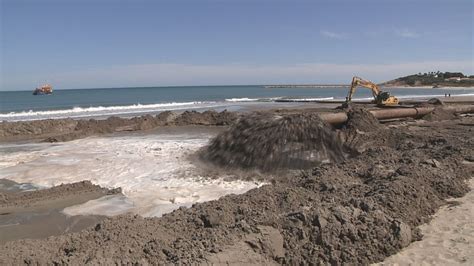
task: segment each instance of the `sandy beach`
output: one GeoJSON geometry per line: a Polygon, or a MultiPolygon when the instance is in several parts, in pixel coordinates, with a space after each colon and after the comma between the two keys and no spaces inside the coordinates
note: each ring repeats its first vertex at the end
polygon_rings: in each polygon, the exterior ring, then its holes
{"type": "Polygon", "coordinates": [[[423,235],[423,239],[413,243],[397,254],[388,258],[378,265],[470,265],[474,264],[474,179],[470,179],[470,185],[471,191],[461,198],[448,200],[447,205],[436,212],[431,221],[419,227],[423,235]]]}
{"type": "MultiPolygon", "coordinates": [[[[327,137],[341,142],[341,149],[349,148],[357,153],[344,159],[343,163],[301,164],[302,169],[280,169],[280,163],[270,172],[256,169],[242,170],[214,165],[197,160],[195,155],[218,135],[225,150],[227,140],[237,144],[239,135],[225,137],[226,130],[246,130],[240,117],[250,113],[208,112],[165,113],[128,119],[112,118],[101,120],[59,120],[1,123],[0,128],[2,139],[1,183],[0,250],[2,264],[16,264],[21,262],[82,264],[87,263],[190,263],[291,264],[304,262],[366,264],[378,262],[389,265],[429,262],[435,264],[470,262],[472,258],[471,190],[473,173],[472,134],[473,117],[466,115],[459,116],[439,111],[419,119],[394,120],[381,124],[365,112],[356,112],[344,126],[331,128],[327,137]]],[[[299,107],[295,109],[263,110],[253,119],[255,135],[264,134],[257,125],[271,121],[266,118],[276,116],[291,119],[305,119],[313,113],[332,112],[328,109],[299,107]]],[[[280,137],[273,139],[267,135],[266,141],[279,141],[280,137]]],[[[216,154],[226,156],[219,147],[216,154]]],[[[326,156],[336,156],[320,153],[319,160],[326,156]]],[[[298,132],[298,127],[289,132],[298,132]]]]}

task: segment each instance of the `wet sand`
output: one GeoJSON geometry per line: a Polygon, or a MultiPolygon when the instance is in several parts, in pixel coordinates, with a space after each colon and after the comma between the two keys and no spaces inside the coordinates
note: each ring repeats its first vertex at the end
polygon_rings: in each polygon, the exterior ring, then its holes
{"type": "Polygon", "coordinates": [[[83,182],[58,186],[53,188],[36,190],[30,190],[24,191],[17,189],[21,184],[0,178],[0,243],[14,240],[27,238],[29,239],[44,238],[50,236],[79,231],[95,224],[105,218],[100,216],[75,216],[71,217],[66,215],[61,212],[64,208],[79,204],[111,194],[115,194],[121,192],[118,190],[113,190],[103,189],[88,182],[83,182]]]}
{"type": "MultiPolygon", "coordinates": [[[[381,261],[408,246],[413,241],[423,239],[417,227],[429,221],[434,213],[449,200],[465,195],[470,189],[466,181],[472,178],[474,162],[472,128],[474,117],[465,116],[442,121],[432,116],[429,121],[409,119],[387,123],[371,131],[357,124],[350,127],[340,129],[360,153],[341,164],[328,164],[315,167],[311,170],[288,175],[272,176],[268,185],[251,190],[245,194],[225,196],[215,201],[196,204],[189,208],[181,208],[160,218],[144,218],[132,215],[123,215],[94,222],[90,220],[83,222],[96,225],[74,234],[63,234],[46,239],[10,241],[0,246],[0,262],[7,264],[26,263],[66,263],[71,264],[96,263],[211,263],[280,264],[314,263],[333,264],[366,264],[381,261]]],[[[208,114],[204,117],[193,113],[191,120],[182,119],[181,125],[192,126],[188,121],[200,121],[196,124],[216,125],[222,115],[208,114]]],[[[66,206],[45,200],[48,209],[61,208],[66,206]]],[[[461,209],[459,213],[449,213],[461,219],[467,209],[461,209]]],[[[460,247],[469,259],[468,244],[460,247]]],[[[282,113],[303,112],[296,109],[282,113]]],[[[413,251],[416,258],[423,251],[413,251]]],[[[434,243],[430,238],[428,230],[426,240],[434,243]]],[[[42,220],[33,223],[40,227],[42,220]]],[[[176,130],[165,127],[158,130],[176,130]]],[[[122,129],[119,134],[128,134],[122,129]]],[[[444,262],[440,259],[433,262],[444,262]]]]}
{"type": "Polygon", "coordinates": [[[94,136],[110,134],[120,132],[132,132],[145,131],[167,126],[227,126],[235,121],[239,117],[240,113],[224,111],[223,112],[207,111],[201,113],[194,111],[186,111],[182,113],[176,113],[167,111],[154,116],[150,115],[146,115],[138,117],[128,118],[111,117],[101,120],[92,119],[86,120],[60,119],[52,120],[41,120],[17,122],[4,122],[0,123],[0,142],[14,142],[30,140],[44,142],[60,142],[83,138],[90,136],[94,136]]]}

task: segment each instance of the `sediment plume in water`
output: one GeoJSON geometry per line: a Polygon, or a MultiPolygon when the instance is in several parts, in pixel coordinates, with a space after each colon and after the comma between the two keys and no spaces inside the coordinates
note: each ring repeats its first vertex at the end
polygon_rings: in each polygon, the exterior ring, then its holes
{"type": "Polygon", "coordinates": [[[292,114],[281,116],[257,113],[243,117],[236,123],[213,139],[209,145],[200,151],[200,158],[226,168],[260,169],[266,171],[285,168],[296,169],[314,166],[323,162],[341,162],[344,158],[343,146],[334,133],[330,125],[325,122],[315,114],[292,114]]]}

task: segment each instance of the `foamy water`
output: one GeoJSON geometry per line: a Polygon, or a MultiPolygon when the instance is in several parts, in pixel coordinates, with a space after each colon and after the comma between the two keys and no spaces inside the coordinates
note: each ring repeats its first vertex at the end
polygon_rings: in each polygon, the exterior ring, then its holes
{"type": "Polygon", "coordinates": [[[188,155],[194,152],[207,143],[211,135],[206,133],[192,134],[186,134],[133,136],[121,137],[97,138],[90,138],[57,144],[33,144],[31,151],[24,147],[16,151],[5,152],[8,147],[1,147],[0,172],[0,178],[5,178],[24,183],[32,183],[39,186],[48,187],[61,184],[87,180],[104,187],[121,187],[125,196],[108,196],[79,205],[66,208],[64,212],[70,215],[92,214],[115,215],[127,212],[137,213],[143,216],[158,216],[183,206],[190,206],[195,203],[213,200],[228,194],[241,194],[262,184],[243,181],[225,181],[226,176],[222,176],[216,179],[212,179],[202,174],[194,164],[187,159],[188,155]]]}

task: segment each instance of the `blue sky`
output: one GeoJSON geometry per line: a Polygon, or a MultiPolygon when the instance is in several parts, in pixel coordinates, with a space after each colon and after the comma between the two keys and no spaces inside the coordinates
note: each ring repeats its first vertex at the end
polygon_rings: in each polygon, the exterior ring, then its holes
{"type": "Polygon", "coordinates": [[[378,82],[402,75],[427,71],[460,71],[473,74],[473,2],[469,0],[397,0],[326,1],[214,0],[137,1],[89,0],[1,0],[1,90],[28,90],[44,82],[51,82],[57,88],[77,88],[141,86],[243,84],[286,83],[347,83],[355,73],[378,82]]]}

